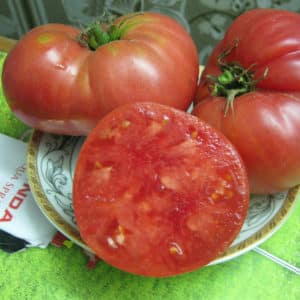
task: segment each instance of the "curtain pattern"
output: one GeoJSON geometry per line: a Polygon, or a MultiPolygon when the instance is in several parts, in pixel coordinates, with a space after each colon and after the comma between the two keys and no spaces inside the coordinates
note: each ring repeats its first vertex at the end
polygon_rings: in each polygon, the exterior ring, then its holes
{"type": "Polygon", "coordinates": [[[222,0],[154,0],[25,0],[2,0],[0,3],[0,34],[14,38],[19,38],[32,27],[49,22],[56,22],[70,24],[77,26],[83,26],[93,21],[106,10],[111,13],[118,15],[136,11],[157,11],[168,15],[178,20],[191,34],[197,46],[200,56],[200,63],[205,63],[207,57],[215,45],[223,36],[230,23],[238,16],[246,11],[257,7],[266,8],[277,8],[300,12],[300,0],[222,0]]]}

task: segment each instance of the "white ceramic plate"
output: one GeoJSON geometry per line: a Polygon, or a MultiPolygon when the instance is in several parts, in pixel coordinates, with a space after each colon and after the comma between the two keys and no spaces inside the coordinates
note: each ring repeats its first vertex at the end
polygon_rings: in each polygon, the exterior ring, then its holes
{"type": "MultiPolygon", "coordinates": [[[[85,249],[92,252],[81,238],[76,223],[72,203],[72,184],[75,165],[81,147],[84,141],[84,137],[77,137],[47,134],[39,131],[34,131],[28,149],[27,164],[29,181],[35,200],[45,215],[57,229],[76,244],[85,249]]],[[[214,260],[211,264],[221,263],[247,252],[267,239],[280,227],[287,218],[295,202],[299,187],[295,187],[289,191],[271,195],[252,195],[249,209],[247,217],[240,233],[229,249],[221,256],[214,260]]]]}

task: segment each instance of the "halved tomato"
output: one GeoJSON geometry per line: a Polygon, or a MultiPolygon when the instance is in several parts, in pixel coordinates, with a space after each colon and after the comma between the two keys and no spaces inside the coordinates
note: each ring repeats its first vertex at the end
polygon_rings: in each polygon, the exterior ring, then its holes
{"type": "Polygon", "coordinates": [[[220,133],[194,116],[167,106],[153,103],[136,103],[119,107],[101,120],[88,136],[80,152],[75,171],[73,195],[75,213],[81,236],[98,256],[113,266],[132,273],[149,276],[168,276],[191,271],[207,264],[221,254],[232,242],[239,232],[247,213],[249,197],[247,177],[244,166],[237,152],[230,142],[220,133]]]}

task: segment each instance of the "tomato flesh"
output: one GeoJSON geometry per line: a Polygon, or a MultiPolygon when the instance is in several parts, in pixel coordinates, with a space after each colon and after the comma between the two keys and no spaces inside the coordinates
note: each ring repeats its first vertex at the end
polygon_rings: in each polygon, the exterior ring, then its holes
{"type": "Polygon", "coordinates": [[[188,272],[207,264],[223,252],[231,243],[239,232],[247,212],[249,198],[247,176],[242,162],[236,150],[224,136],[208,125],[191,115],[166,106],[152,103],[141,103],[123,106],[113,111],[100,121],[87,138],[80,152],[75,173],[73,194],[75,214],[80,232],[85,241],[98,256],[115,267],[132,273],[149,276],[168,276],[188,272]]]}

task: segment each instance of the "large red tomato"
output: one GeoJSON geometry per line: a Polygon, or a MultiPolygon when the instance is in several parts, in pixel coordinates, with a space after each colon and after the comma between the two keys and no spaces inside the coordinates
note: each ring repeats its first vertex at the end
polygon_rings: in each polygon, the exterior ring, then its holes
{"type": "Polygon", "coordinates": [[[5,62],[2,76],[4,93],[11,108],[20,119],[33,127],[49,132],[74,135],[86,135],[105,114],[121,104],[146,101],[163,103],[183,110],[187,109],[195,94],[198,74],[198,55],[194,42],[184,28],[171,18],[157,13],[138,13],[117,18],[111,25],[91,27],[81,35],[79,30],[69,26],[57,24],[50,24],[38,27],[34,29],[23,37],[9,54],[5,62]]]}
{"type": "Polygon", "coordinates": [[[166,106],[154,103],[136,103],[119,107],[105,116],[91,132],[87,138],[80,152],[75,171],[73,190],[73,201],[76,219],[82,237],[100,258],[120,269],[137,274],[151,276],[168,276],[191,271],[208,263],[218,256],[228,247],[239,232],[246,216],[249,198],[247,175],[242,160],[234,147],[221,133],[192,115],[166,106]]]}
{"type": "Polygon", "coordinates": [[[222,131],[236,147],[244,160],[249,176],[251,193],[269,193],[287,189],[300,183],[300,100],[299,96],[300,88],[300,31],[300,15],[292,12],[270,9],[255,9],[240,16],[231,25],[224,38],[214,50],[202,75],[196,98],[196,106],[193,113],[222,131]]]}

